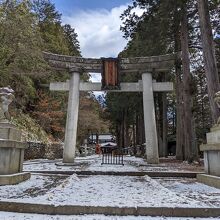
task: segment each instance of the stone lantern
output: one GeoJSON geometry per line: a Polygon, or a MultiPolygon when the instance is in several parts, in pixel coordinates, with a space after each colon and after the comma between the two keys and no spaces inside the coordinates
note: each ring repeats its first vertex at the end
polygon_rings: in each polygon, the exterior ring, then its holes
{"type": "Polygon", "coordinates": [[[16,184],[30,178],[30,173],[26,173],[22,172],[23,168],[24,150],[28,144],[21,141],[21,131],[14,126],[10,121],[11,117],[9,113],[8,108],[11,103],[14,99],[14,91],[9,87],[0,88],[0,185],[5,185],[16,184]]]}

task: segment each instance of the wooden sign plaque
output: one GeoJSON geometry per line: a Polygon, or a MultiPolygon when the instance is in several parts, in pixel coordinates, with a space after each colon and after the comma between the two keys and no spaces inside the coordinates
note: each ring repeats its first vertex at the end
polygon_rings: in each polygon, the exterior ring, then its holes
{"type": "Polygon", "coordinates": [[[117,58],[101,58],[102,62],[102,90],[118,90],[120,89],[119,74],[119,70],[118,66],[119,63],[117,58]]]}

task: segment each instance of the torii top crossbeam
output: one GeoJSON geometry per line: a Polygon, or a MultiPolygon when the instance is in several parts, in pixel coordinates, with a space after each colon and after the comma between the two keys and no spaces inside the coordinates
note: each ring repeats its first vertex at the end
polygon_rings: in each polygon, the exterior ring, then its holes
{"type": "MultiPolygon", "coordinates": [[[[177,54],[166,54],[168,55],[155,56],[145,57],[123,58],[119,58],[119,71],[120,73],[129,72],[133,73],[140,72],[162,72],[170,70],[173,66],[177,58],[177,54]]],[[[55,54],[46,52],[43,52],[44,57],[49,63],[52,67],[59,69],[67,69],[71,71],[79,70],[91,72],[101,72],[102,68],[102,63],[101,58],[86,58],[55,54]]]]}

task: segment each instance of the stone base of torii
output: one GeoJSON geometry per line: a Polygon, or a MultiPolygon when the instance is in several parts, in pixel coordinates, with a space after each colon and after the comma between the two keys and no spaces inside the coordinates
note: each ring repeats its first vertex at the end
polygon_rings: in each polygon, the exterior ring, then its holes
{"type": "MultiPolygon", "coordinates": [[[[176,58],[176,54],[154,57],[131,58],[130,60],[126,58],[120,60],[121,71],[126,72],[128,69],[130,73],[134,68],[141,72],[142,72],[142,80],[135,83],[121,83],[121,90],[108,90],[108,92],[143,92],[144,121],[146,144],[146,149],[145,156],[148,163],[153,164],[159,163],[158,145],[157,130],[156,126],[155,109],[153,92],[169,92],[173,91],[173,84],[169,82],[154,82],[152,79],[152,73],[158,71],[156,72],[166,71],[170,69],[174,63],[176,58]],[[147,73],[142,69],[148,69],[147,73]]],[[[77,129],[79,102],[79,95],[80,91],[101,91],[101,83],[90,83],[80,82],[80,65],[83,70],[94,72],[100,72],[101,69],[99,59],[89,59],[58,55],[48,53],[44,53],[45,58],[53,67],[69,69],[70,75],[70,80],[66,82],[58,82],[50,84],[50,91],[69,91],[68,105],[64,148],[63,159],[63,163],[74,163],[76,147],[77,129]]]]}

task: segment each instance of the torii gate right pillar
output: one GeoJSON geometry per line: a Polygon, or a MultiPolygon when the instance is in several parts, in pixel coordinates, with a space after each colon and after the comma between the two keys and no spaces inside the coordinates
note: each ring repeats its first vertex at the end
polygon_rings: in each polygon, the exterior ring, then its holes
{"type": "Polygon", "coordinates": [[[155,111],[154,102],[153,91],[152,74],[150,73],[143,73],[142,75],[143,89],[143,98],[144,118],[145,133],[146,145],[146,149],[145,156],[147,160],[148,163],[153,164],[158,164],[159,162],[158,146],[157,131],[156,126],[155,111]]]}

